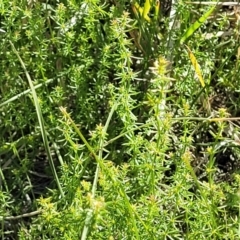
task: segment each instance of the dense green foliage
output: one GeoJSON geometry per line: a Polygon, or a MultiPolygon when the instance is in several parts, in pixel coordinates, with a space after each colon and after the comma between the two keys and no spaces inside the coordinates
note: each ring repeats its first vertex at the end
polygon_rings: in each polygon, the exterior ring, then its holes
{"type": "Polygon", "coordinates": [[[209,6],[177,2],[173,27],[170,13],[155,1],[150,1],[151,11],[147,10],[148,0],[139,3],[126,1],[71,0],[67,1],[0,0],[0,148],[0,231],[2,239],[147,239],[238,239],[240,234],[239,211],[239,127],[236,121],[239,114],[240,59],[239,32],[240,23],[236,12],[229,18],[227,9],[219,6],[211,12],[209,6]]]}

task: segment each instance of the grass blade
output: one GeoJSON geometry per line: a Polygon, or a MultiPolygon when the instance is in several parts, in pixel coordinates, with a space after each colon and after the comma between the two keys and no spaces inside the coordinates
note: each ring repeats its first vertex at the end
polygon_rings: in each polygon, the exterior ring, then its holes
{"type": "Polygon", "coordinates": [[[204,14],[193,24],[189,27],[182,37],[180,41],[181,44],[185,43],[186,40],[193,35],[196,30],[203,24],[212,13],[215,9],[216,5],[212,7],[204,14]]]}
{"type": "MultiPolygon", "coordinates": [[[[2,103],[0,103],[0,108],[8,104],[9,103],[14,101],[25,95],[26,95],[31,92],[31,89],[28,89],[18,94],[13,97],[2,103]]],[[[34,89],[36,89],[42,87],[43,85],[41,82],[39,85],[38,83],[35,87],[34,85],[34,89]]],[[[55,79],[49,79],[44,83],[46,84],[51,82],[55,79]]]]}
{"type": "Polygon", "coordinates": [[[56,170],[54,165],[49,146],[46,129],[45,130],[44,122],[41,110],[37,96],[35,89],[30,76],[26,68],[24,63],[14,45],[11,41],[9,41],[14,53],[15,53],[20,62],[23,69],[27,78],[33,97],[35,107],[37,115],[41,133],[44,145],[49,161],[51,169],[58,187],[60,192],[61,196],[64,197],[64,194],[59,181],[56,170]]]}

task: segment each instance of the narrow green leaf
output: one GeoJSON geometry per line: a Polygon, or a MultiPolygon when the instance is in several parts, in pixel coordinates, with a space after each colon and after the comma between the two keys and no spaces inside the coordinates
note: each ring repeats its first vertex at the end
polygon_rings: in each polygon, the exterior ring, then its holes
{"type": "Polygon", "coordinates": [[[212,7],[202,16],[193,24],[189,27],[182,37],[180,41],[181,44],[185,43],[185,42],[189,37],[193,35],[193,34],[207,19],[212,13],[214,10],[216,6],[216,5],[212,7]]]}
{"type": "Polygon", "coordinates": [[[39,124],[42,137],[44,146],[48,157],[50,166],[56,182],[58,186],[61,196],[64,197],[64,194],[59,181],[57,174],[52,157],[51,152],[48,141],[47,134],[44,124],[44,121],[39,103],[39,102],[33,83],[31,78],[22,59],[19,54],[14,45],[11,41],[9,41],[14,53],[15,53],[24,71],[28,81],[31,91],[33,98],[36,111],[39,124]]]}

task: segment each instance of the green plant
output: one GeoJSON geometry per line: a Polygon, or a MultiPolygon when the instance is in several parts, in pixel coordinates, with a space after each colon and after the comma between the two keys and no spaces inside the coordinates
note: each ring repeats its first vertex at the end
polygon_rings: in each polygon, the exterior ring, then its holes
{"type": "Polygon", "coordinates": [[[208,6],[182,2],[173,5],[170,14],[163,2],[153,1],[64,1],[60,2],[12,1],[3,0],[0,4],[0,39],[1,76],[0,81],[0,107],[1,111],[0,126],[0,215],[2,239],[150,239],[239,239],[239,149],[238,104],[239,40],[238,35],[239,23],[220,13],[221,7],[212,4],[208,6]],[[234,28],[226,41],[220,34],[230,22],[234,28]]]}

